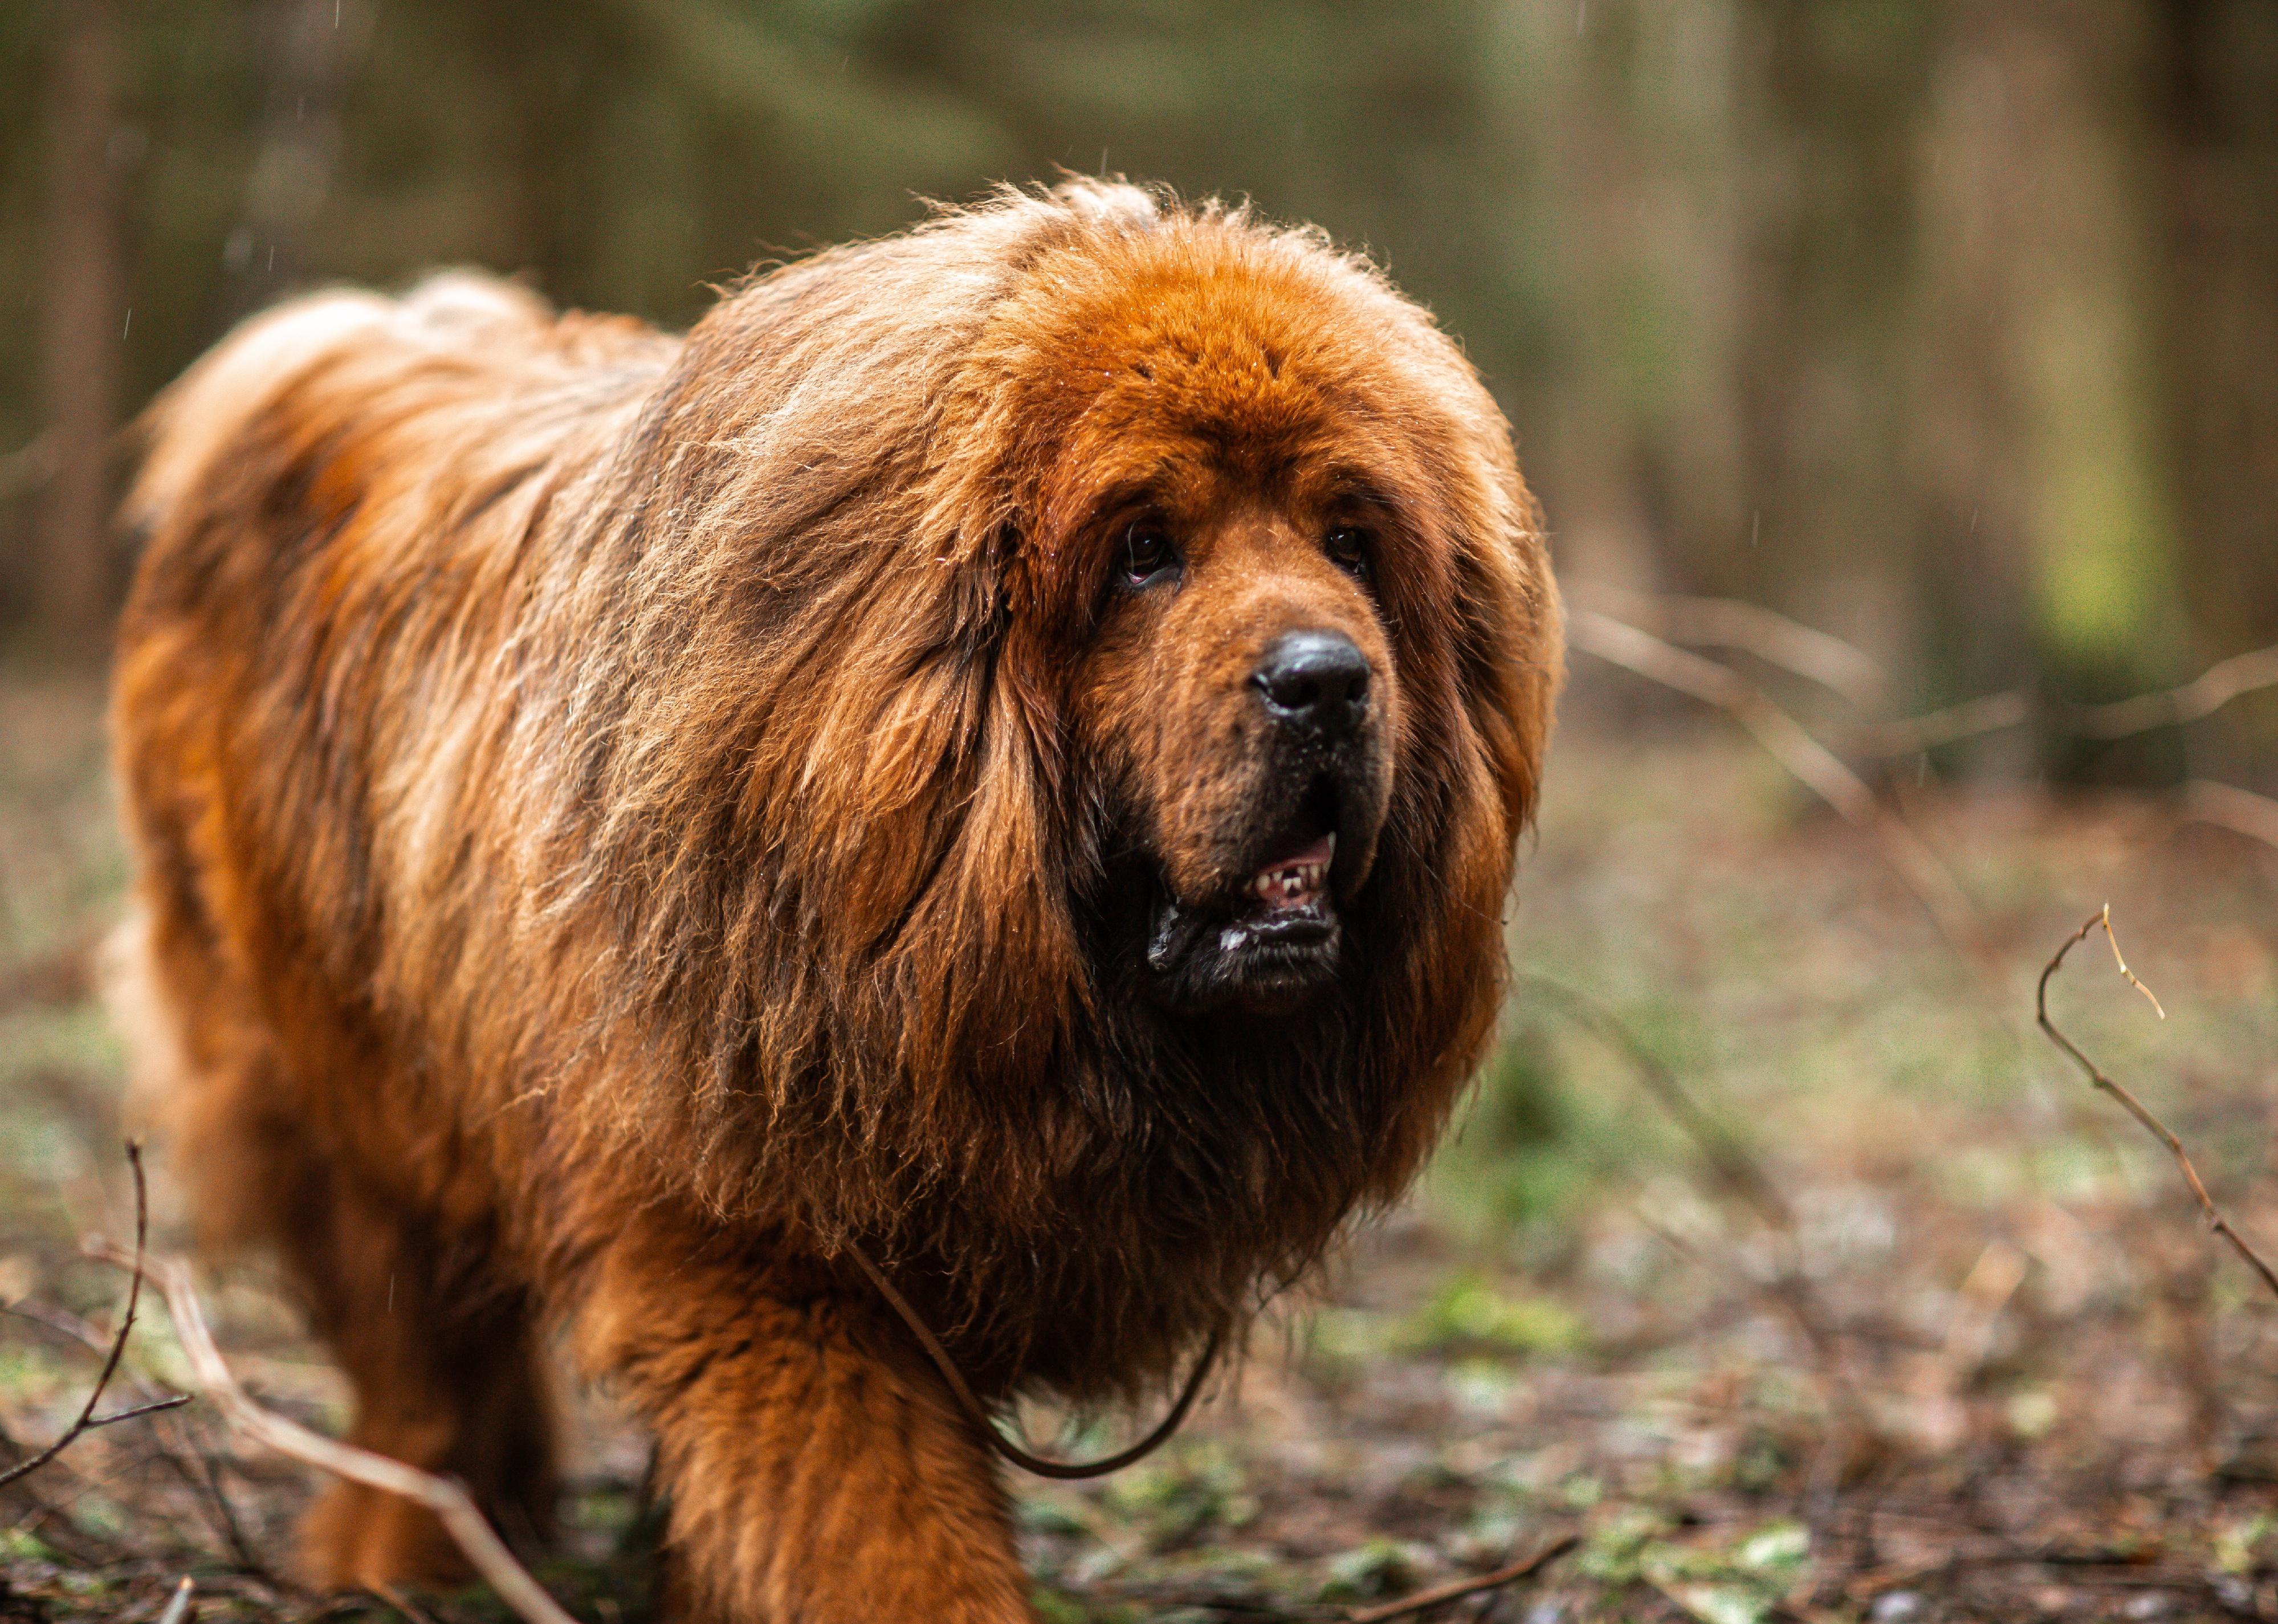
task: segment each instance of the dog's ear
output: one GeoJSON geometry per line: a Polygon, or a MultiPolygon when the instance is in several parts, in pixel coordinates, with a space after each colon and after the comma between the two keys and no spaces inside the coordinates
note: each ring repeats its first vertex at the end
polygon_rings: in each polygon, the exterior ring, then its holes
{"type": "Polygon", "coordinates": [[[1533,820],[1564,665],[1563,612],[1548,568],[1539,510],[1513,470],[1494,483],[1494,497],[1478,530],[1456,553],[1456,571],[1459,587],[1451,633],[1467,709],[1480,736],[1504,812],[1506,841],[1515,840],[1533,820]]]}
{"type": "Polygon", "coordinates": [[[809,919],[813,944],[845,986],[867,988],[876,1018],[898,1026],[899,1059],[911,1077],[938,1078],[972,1070],[981,1057],[992,1071],[1019,1074],[1043,1064],[1061,1024],[1084,1000],[1084,975],[1066,898],[1064,826],[1059,810],[1057,698],[1024,676],[1026,663],[1008,648],[1014,623],[1004,603],[1004,536],[990,533],[979,545],[925,547],[873,582],[857,621],[837,640],[846,652],[818,685],[830,695],[829,710],[812,718],[810,764],[800,797],[812,820],[805,831],[783,830],[811,869],[804,889],[832,898],[829,913],[809,919]]]}

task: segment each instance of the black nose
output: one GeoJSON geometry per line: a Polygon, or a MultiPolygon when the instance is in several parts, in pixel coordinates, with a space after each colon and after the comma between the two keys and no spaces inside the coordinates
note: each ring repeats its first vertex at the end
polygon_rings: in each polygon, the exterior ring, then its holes
{"type": "Polygon", "coordinates": [[[1337,632],[1303,631],[1285,635],[1269,648],[1250,677],[1271,711],[1283,723],[1328,737],[1341,737],[1355,730],[1367,713],[1372,667],[1366,656],[1349,638],[1337,632]]]}

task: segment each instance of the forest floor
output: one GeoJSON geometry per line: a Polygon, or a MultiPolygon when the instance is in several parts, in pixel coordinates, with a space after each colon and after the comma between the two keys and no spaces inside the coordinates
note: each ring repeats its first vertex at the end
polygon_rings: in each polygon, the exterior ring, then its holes
{"type": "MultiPolygon", "coordinates": [[[[1545,1624],[1572,1620],[2278,1620],[2278,1303],[2203,1224],[2172,1160],[2033,1028],[2034,981],[2060,943],[2107,900],[2130,964],[2165,1003],[2165,1021],[2120,976],[2100,934],[2074,951],[2050,995],[2065,1031],[2176,1129],[2239,1230],[2278,1250],[2271,1057],[2278,1052],[2278,854],[2151,801],[1904,786],[1908,817],[1972,898],[1981,951],[1957,951],[1869,843],[1720,726],[1600,721],[1561,740],[1510,934],[1518,980],[1477,1102],[1412,1201],[1362,1232],[1324,1282],[1279,1313],[1169,1448],[1097,1485],[1017,1484],[1021,1533],[1044,1616],[1056,1621],[1330,1620],[1575,1541],[1530,1580],[1445,1606],[1434,1617],[1545,1624]],[[1668,1079],[1699,1106],[1705,1125],[1670,1110],[1668,1079]]],[[[131,1230],[118,1107],[120,1058],[82,968],[123,881],[92,689],[0,684],[0,1423],[27,1452],[79,1411],[120,1306],[120,1277],[80,1257],[80,1235],[131,1230]]],[[[99,1430],[0,1494],[0,1618],[156,1620],[186,1574],[204,1619],[501,1618],[486,1596],[315,1600],[276,1577],[310,1475],[234,1443],[203,1402],[99,1430]]],[[[641,1440],[589,1394],[561,1543],[532,1566],[581,1618],[615,1624],[646,1614],[641,1440]]],[[[324,1428],[342,1422],[342,1388],[257,1269],[204,1277],[207,1308],[237,1371],[268,1405],[324,1428]]],[[[106,1408],[189,1385],[164,1308],[150,1300],[106,1408]]],[[[1059,1440],[1097,1448],[1147,1419],[1112,1417],[1059,1440]]],[[[154,1245],[180,1240],[161,1167],[154,1245]]]]}

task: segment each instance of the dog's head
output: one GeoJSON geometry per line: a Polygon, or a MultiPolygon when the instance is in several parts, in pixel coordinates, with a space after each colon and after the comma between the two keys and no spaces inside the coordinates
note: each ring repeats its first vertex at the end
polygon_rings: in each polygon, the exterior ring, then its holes
{"type": "Polygon", "coordinates": [[[1489,891],[1508,881],[1510,846],[1531,804],[1556,638],[1540,553],[1500,416],[1446,339],[1372,273],[1306,235],[1278,234],[1211,213],[1163,217],[1135,210],[1105,227],[1094,218],[998,315],[979,363],[1015,470],[1006,498],[1013,637],[1034,655],[1034,688],[1051,690],[1083,789],[1104,951],[1128,965],[1155,1004],[1177,1013],[1281,1014],[1303,1007],[1368,950],[1366,897],[1387,842],[1407,842],[1406,884],[1440,883],[1492,914],[1465,846],[1500,850],[1489,891]]]}

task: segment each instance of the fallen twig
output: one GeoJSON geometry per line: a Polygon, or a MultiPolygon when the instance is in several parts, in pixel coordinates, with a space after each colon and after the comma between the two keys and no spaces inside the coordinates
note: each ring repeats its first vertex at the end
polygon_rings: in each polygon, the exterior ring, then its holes
{"type": "Polygon", "coordinates": [[[1581,1543],[1580,1536],[1570,1532],[1526,1559],[1474,1578],[1455,1580],[1390,1602],[1344,1612],[1341,1616],[1342,1624],[1380,1624],[1529,1578],[1581,1543]]]}
{"type": "Polygon", "coordinates": [[[178,1394],[134,1405],[127,1408],[96,1417],[87,1423],[90,1430],[182,1407],[191,1402],[192,1395],[178,1394]]]}
{"type": "MultiPolygon", "coordinates": [[[[222,1480],[220,1464],[197,1431],[177,1422],[157,1428],[158,1458],[199,1501],[234,1560],[247,1572],[266,1575],[270,1570],[242,1527],[222,1480]]],[[[81,1317],[50,1305],[28,1301],[0,1306],[0,1313],[23,1320],[104,1356],[109,1344],[81,1317]]],[[[148,1383],[134,1380],[131,1370],[125,1374],[149,1403],[160,1397],[148,1383]]],[[[179,1395],[155,1407],[164,1410],[188,1403],[189,1395],[179,1395]]]]}
{"type": "Polygon", "coordinates": [[[1793,1205],[1747,1149],[1690,1095],[1672,1070],[1608,1009],[1579,988],[1537,971],[1524,971],[1518,979],[1553,995],[1569,1015],[1628,1060],[1637,1079],[1664,1112],[1690,1137],[1720,1183],[1751,1208],[1782,1245],[1776,1276],[1767,1282],[1745,1270],[1735,1270],[1751,1288],[1762,1292],[1791,1320],[1808,1349],[1824,1387],[1835,1428],[1812,1471],[1806,1507],[1807,1519],[1816,1527],[1824,1525],[1831,1513],[1839,1475],[1857,1441],[1873,1435],[1872,1414],[1844,1369],[1836,1321],[1802,1268],[1799,1227],[1793,1205]]]}
{"type": "Polygon", "coordinates": [[[1677,644],[1738,650],[1806,679],[1865,711],[1879,709],[1884,698],[1888,678],[1881,666],[1853,644],[1763,606],[1739,599],[1635,592],[1593,583],[1579,590],[1627,623],[1643,624],[1665,641],[1677,644]]]}
{"type": "Polygon", "coordinates": [[[147,1190],[139,1143],[129,1140],[125,1147],[133,1178],[135,1208],[135,1244],[127,1264],[132,1271],[125,1310],[103,1363],[79,1414],[57,1438],[30,1458],[0,1472],[0,1488],[26,1476],[53,1460],[81,1436],[94,1429],[174,1407],[180,1399],[170,1399],[96,1419],[95,1413],[111,1378],[117,1371],[135,1323],[143,1279],[148,1218],[147,1190]]]}
{"type": "Polygon", "coordinates": [[[37,487],[52,475],[58,462],[56,431],[51,429],[44,431],[14,451],[0,455],[0,500],[37,487]]]}
{"type": "Polygon", "coordinates": [[[1569,983],[1539,971],[1525,970],[1516,979],[1552,996],[1567,1015],[1627,1058],[1638,1080],[1674,1122],[1691,1138],[1721,1182],[1749,1205],[1768,1225],[1791,1232],[1795,1226],[1794,1212],[1776,1184],[1759,1166],[1750,1153],[1692,1097],[1670,1068],[1599,1001],[1569,983]]]}
{"type": "Polygon", "coordinates": [[[172,1597],[156,1624],[186,1624],[192,1618],[195,1597],[195,1584],[190,1577],[185,1576],[180,1580],[172,1597]]]}
{"type": "Polygon", "coordinates": [[[2278,1297],[2278,1273],[2248,1244],[2214,1203],[2180,1140],[2163,1122],[2125,1087],[2102,1071],[2052,1020],[2046,1009],[2048,984],[2073,947],[2099,927],[2106,932],[2121,974],[2159,1008],[2158,1001],[2128,967],[2121,956],[2110,920],[2109,903],[2090,918],[2060,945],[2042,972],[2036,993],[2037,1023],[2057,1046],[2080,1068],[2094,1086],[2115,1099],[2170,1152],[2213,1232],[2221,1235],[2258,1273],[2274,1297],[2278,1297]]]}
{"type": "Polygon", "coordinates": [[[1971,903],[1943,864],[1915,832],[1877,798],[1863,780],[1760,690],[1723,665],[1672,645],[1632,626],[1588,609],[1577,609],[1569,616],[1568,631],[1571,645],[1726,711],[1754,736],[1768,752],[1850,823],[1871,837],[1952,944],[1977,961],[1989,958],[1971,903]]]}
{"type": "Polygon", "coordinates": [[[2183,816],[2186,820],[2211,824],[2278,848],[2278,801],[2228,784],[2195,779],[2182,785],[2183,816]]]}
{"type": "Polygon", "coordinates": [[[2108,704],[2068,707],[2063,717],[2075,732],[2100,740],[2122,738],[2165,726],[2177,725],[2203,719],[2239,696],[2278,685],[2278,644],[2226,658],[2186,684],[2108,704]]]}
{"type": "Polygon", "coordinates": [[[1892,758],[1915,755],[1934,748],[2026,725],[2037,714],[2033,694],[2024,690],[2012,690],[1966,701],[1918,716],[1882,722],[1859,724],[1848,731],[1847,743],[1854,754],[1877,758],[1892,758]]]}
{"type": "Polygon", "coordinates": [[[2042,715],[2077,736],[2108,742],[2202,720],[2243,695],[2278,686],[2278,644],[2226,658],[2185,684],[2106,704],[2084,705],[2040,700],[2028,689],[2011,689],[1917,717],[1861,725],[1852,730],[1849,742],[1857,753],[1879,757],[1901,756],[2028,724],[2042,715]]]}
{"type": "MultiPolygon", "coordinates": [[[[462,1484],[390,1458],[327,1437],[259,1406],[238,1384],[210,1336],[187,1264],[174,1257],[143,1260],[139,1247],[131,1262],[157,1285],[168,1305],[180,1341],[197,1384],[235,1428],[276,1452],[350,1481],[401,1496],[432,1511],[481,1576],[516,1614],[531,1624],[574,1624],[574,1620],[529,1574],[492,1529],[462,1484]]],[[[87,1243],[89,1254],[123,1267],[129,1266],[129,1254],[99,1238],[87,1243]]]]}
{"type": "Polygon", "coordinates": [[[1200,1609],[1281,1624],[1383,1624],[1528,1579],[1582,1543],[1580,1535],[1567,1533],[1526,1559],[1482,1574],[1452,1580],[1387,1602],[1359,1607],[1318,1606],[1286,1608],[1261,1602],[1209,1596],[1125,1592],[1126,1597],[1150,1604],[1200,1609]]]}

